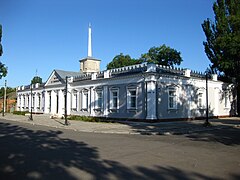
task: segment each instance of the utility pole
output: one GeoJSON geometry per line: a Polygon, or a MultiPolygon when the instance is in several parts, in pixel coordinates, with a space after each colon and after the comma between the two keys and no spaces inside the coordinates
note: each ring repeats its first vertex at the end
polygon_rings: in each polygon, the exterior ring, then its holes
{"type": "Polygon", "coordinates": [[[7,80],[5,80],[4,91],[3,105],[3,109],[2,116],[5,116],[6,108],[6,96],[7,84],[7,80]]]}

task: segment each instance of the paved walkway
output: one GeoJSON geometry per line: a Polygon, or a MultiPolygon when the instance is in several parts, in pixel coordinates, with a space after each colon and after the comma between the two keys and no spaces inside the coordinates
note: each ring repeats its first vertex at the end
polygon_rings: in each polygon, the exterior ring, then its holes
{"type": "Polygon", "coordinates": [[[183,121],[177,122],[160,122],[156,123],[134,122],[126,122],[120,121],[116,123],[92,122],[77,121],[73,120],[67,120],[71,125],[66,126],[63,119],[50,119],[50,115],[33,115],[33,121],[29,120],[28,116],[16,115],[11,114],[7,114],[3,117],[0,117],[2,119],[16,121],[25,123],[29,123],[35,125],[41,125],[56,128],[70,129],[76,131],[86,132],[103,133],[128,134],[132,134],[155,135],[163,135],[182,134],[186,134],[203,131],[208,131],[217,129],[222,128],[238,128],[240,131],[240,118],[235,118],[237,117],[232,118],[212,119],[210,121],[212,125],[211,127],[203,127],[204,120],[183,121]]]}

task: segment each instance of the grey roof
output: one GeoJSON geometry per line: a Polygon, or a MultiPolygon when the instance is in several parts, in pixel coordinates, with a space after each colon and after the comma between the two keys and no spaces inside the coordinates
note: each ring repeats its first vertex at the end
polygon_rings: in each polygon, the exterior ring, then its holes
{"type": "Polygon", "coordinates": [[[92,57],[89,56],[87,57],[86,57],[82,59],[78,60],[81,62],[82,61],[90,60],[101,61],[100,59],[95,58],[91,56],[92,57]]]}
{"type": "Polygon", "coordinates": [[[65,80],[66,76],[72,77],[73,75],[73,77],[81,75],[81,73],[79,72],[68,71],[60,70],[54,70],[59,76],[62,80],[65,80]]]}

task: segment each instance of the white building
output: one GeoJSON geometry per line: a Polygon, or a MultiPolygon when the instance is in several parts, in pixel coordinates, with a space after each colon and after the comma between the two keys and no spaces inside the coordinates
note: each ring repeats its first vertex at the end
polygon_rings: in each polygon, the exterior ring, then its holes
{"type": "MultiPolygon", "coordinates": [[[[186,69],[173,68],[159,65],[146,63],[109,70],[100,71],[100,60],[96,59],[92,57],[91,40],[91,27],[89,27],[88,52],[88,56],[80,61],[80,71],[76,72],[57,70],[53,70],[45,84],[36,84],[32,86],[32,94],[30,86],[19,86],[17,90],[17,107],[19,111],[30,111],[32,105],[34,113],[56,114],[62,116],[65,110],[65,101],[64,95],[67,84],[67,115],[91,116],[113,118],[149,120],[164,119],[184,119],[201,118],[206,116],[206,84],[205,75],[186,69]]],[[[231,92],[232,86],[221,81],[217,81],[217,75],[212,75],[208,82],[209,106],[209,116],[228,116],[234,113],[233,103],[234,104],[233,96],[231,92]]]]}

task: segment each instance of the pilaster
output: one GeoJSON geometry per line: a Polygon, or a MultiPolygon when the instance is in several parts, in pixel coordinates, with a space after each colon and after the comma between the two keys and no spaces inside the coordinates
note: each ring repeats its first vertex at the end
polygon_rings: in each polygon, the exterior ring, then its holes
{"type": "Polygon", "coordinates": [[[90,90],[90,114],[91,116],[95,116],[94,107],[94,87],[91,87],[90,90]]]}
{"type": "Polygon", "coordinates": [[[156,92],[156,78],[154,74],[150,74],[145,77],[146,89],[146,97],[147,95],[146,102],[146,110],[147,116],[146,114],[146,119],[152,120],[157,119],[157,104],[156,99],[157,101],[156,92]]]}

